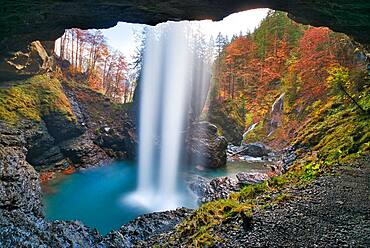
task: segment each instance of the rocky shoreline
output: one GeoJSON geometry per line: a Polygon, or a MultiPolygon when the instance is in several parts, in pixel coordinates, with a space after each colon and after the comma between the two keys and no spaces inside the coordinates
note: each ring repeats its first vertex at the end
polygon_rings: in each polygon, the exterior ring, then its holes
{"type": "MultiPolygon", "coordinates": [[[[39,146],[50,140],[45,138],[46,134],[39,131],[40,125],[32,122],[23,121],[16,127],[12,127],[0,122],[0,196],[0,247],[66,247],[70,246],[91,247],[131,247],[133,243],[142,241],[146,238],[150,238],[147,234],[157,235],[170,231],[177,224],[190,214],[192,210],[180,209],[173,211],[144,215],[125,225],[119,230],[112,232],[103,238],[96,230],[88,228],[78,221],[48,221],[42,216],[41,191],[39,176],[35,169],[28,161],[27,156],[30,144],[39,146]]],[[[91,140],[86,141],[87,137],[91,137],[88,130],[80,137],[67,143],[75,143],[76,149],[71,149],[80,161],[84,161],[85,154],[77,151],[87,149],[82,145],[91,146],[91,140]]],[[[62,165],[49,168],[50,172],[73,172],[74,168],[84,168],[84,166],[73,167],[62,165]]],[[[227,196],[222,185],[220,193],[212,192],[217,197],[209,198],[206,201],[227,196]]],[[[215,185],[220,182],[227,183],[230,179],[215,179],[204,185],[215,185]]],[[[94,137],[102,137],[102,135],[110,135],[111,129],[106,129],[104,133],[94,137]]],[[[95,126],[86,121],[86,129],[95,126]]],[[[66,149],[58,145],[59,150],[66,151],[66,149]]],[[[48,171],[41,167],[34,167],[44,171],[48,171]]],[[[73,156],[67,157],[72,160],[73,156]]]]}
{"type": "MultiPolygon", "coordinates": [[[[68,116],[58,111],[48,111],[42,115],[39,121],[22,118],[14,125],[1,121],[0,124],[0,247],[67,247],[71,246],[88,247],[109,247],[114,243],[116,247],[127,247],[132,242],[143,239],[140,233],[148,233],[154,230],[153,234],[167,231],[186,217],[191,210],[180,209],[175,211],[145,215],[105,237],[77,221],[48,221],[43,216],[41,184],[54,179],[61,174],[71,174],[78,170],[102,165],[114,160],[135,158],[137,142],[135,126],[135,117],[129,108],[133,106],[120,106],[111,102],[100,94],[88,89],[69,82],[62,82],[63,93],[70,105],[72,115],[68,116]],[[123,232],[126,238],[121,240],[123,232]],[[148,232],[147,226],[153,227],[148,232]]],[[[219,137],[211,124],[207,123],[200,123],[197,130],[202,133],[202,137],[197,139],[200,144],[205,144],[203,152],[219,151],[210,157],[205,166],[213,163],[217,163],[216,167],[223,166],[226,161],[226,142],[223,137],[219,137]]]]}
{"type": "MultiPolygon", "coordinates": [[[[175,227],[193,212],[189,209],[183,209],[143,215],[105,236],[101,236],[98,232],[87,227],[77,221],[46,221],[42,214],[41,191],[37,173],[34,169],[26,160],[27,133],[13,128],[1,126],[0,159],[0,174],[1,178],[0,191],[0,247],[101,247],[153,247],[159,244],[169,235],[175,231],[175,227]]],[[[277,238],[272,234],[279,231],[284,222],[290,219],[290,209],[297,209],[297,213],[293,217],[292,230],[297,230],[304,233],[298,244],[305,245],[310,240],[309,235],[314,235],[309,231],[303,231],[304,225],[299,224],[299,213],[303,213],[299,209],[306,193],[314,197],[329,188],[333,185],[341,185],[343,180],[334,176],[329,176],[318,180],[312,184],[312,188],[302,191],[298,189],[287,189],[287,193],[294,195],[293,202],[276,207],[254,215],[252,229],[244,230],[242,217],[237,217],[215,227],[214,232],[227,242],[217,245],[223,247],[230,245],[239,247],[250,246],[258,247],[269,246],[276,247],[286,243],[291,234],[289,231],[283,233],[281,238],[277,238]],[[258,234],[266,232],[271,236],[261,236],[258,234]],[[303,199],[297,202],[295,198],[303,199]],[[321,191],[321,187],[325,187],[323,191],[321,191]],[[327,184],[326,180],[331,183],[327,184]]],[[[281,156],[276,161],[275,166],[280,169],[272,173],[238,173],[234,178],[228,177],[217,178],[210,180],[198,177],[191,186],[201,197],[200,202],[205,202],[226,197],[232,192],[239,190],[243,185],[261,182],[269,177],[287,170],[298,157],[295,153],[295,148],[291,147],[283,151],[281,156]]],[[[347,171],[352,180],[364,180],[364,176],[368,178],[368,169],[363,169],[368,159],[359,163],[358,167],[354,167],[361,177],[351,177],[352,170],[347,171]]],[[[341,197],[339,201],[349,205],[345,209],[358,207],[350,203],[348,196],[344,195],[342,188],[336,187],[341,197]]],[[[344,243],[351,239],[352,245],[367,243],[366,238],[350,239],[346,236],[344,243]]],[[[353,185],[363,185],[358,189],[352,186],[352,192],[359,192],[359,199],[368,185],[355,183],[353,185]]],[[[333,244],[334,240],[329,236],[322,241],[314,240],[320,244],[333,244]]],[[[303,218],[311,223],[306,225],[322,225],[326,227],[328,222],[310,222],[308,217],[303,218]]],[[[318,201],[314,199],[306,204],[312,204],[312,212],[318,201]]],[[[357,235],[356,233],[346,229],[346,235],[357,235]]],[[[339,223],[347,223],[347,218],[339,218],[339,223]]],[[[366,205],[358,205],[364,214],[366,205]]],[[[328,225],[330,233],[337,229],[328,225]]],[[[339,210],[332,214],[333,218],[337,218],[335,213],[342,214],[339,210]]],[[[358,220],[363,228],[366,222],[358,220]]],[[[177,243],[177,247],[183,247],[182,243],[177,243]]],[[[365,228],[360,233],[368,233],[365,228]]],[[[326,193],[321,197],[328,198],[326,193]]],[[[362,218],[361,213],[357,218],[362,218]]]]}
{"type": "Polygon", "coordinates": [[[188,185],[191,191],[198,197],[198,201],[200,204],[220,199],[226,199],[232,193],[240,190],[247,185],[260,183],[274,176],[280,175],[289,169],[298,157],[295,153],[295,147],[289,147],[278,153],[273,151],[260,143],[252,143],[250,144],[245,144],[239,147],[229,144],[228,147],[228,161],[241,161],[245,163],[258,161],[270,169],[265,172],[239,172],[234,175],[214,178],[210,179],[197,175],[193,176],[188,179],[188,185]]]}
{"type": "MultiPolygon", "coordinates": [[[[336,165],[331,173],[313,180],[309,185],[285,188],[281,193],[285,200],[280,200],[254,213],[251,219],[239,214],[226,220],[212,227],[209,234],[215,242],[211,247],[344,247],[367,247],[369,243],[370,223],[370,201],[368,197],[370,186],[370,179],[369,156],[365,156],[349,164],[343,165],[336,165]]],[[[144,242],[138,242],[135,247],[190,247],[186,239],[178,238],[174,229],[170,232],[155,236],[144,242]]],[[[271,195],[272,200],[277,196],[271,195]]]]}

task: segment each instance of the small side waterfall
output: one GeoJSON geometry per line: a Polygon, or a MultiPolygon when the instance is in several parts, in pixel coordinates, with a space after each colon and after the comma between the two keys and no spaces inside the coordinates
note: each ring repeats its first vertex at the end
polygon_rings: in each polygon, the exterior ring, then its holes
{"type": "Polygon", "coordinates": [[[184,139],[184,132],[190,111],[189,107],[195,104],[194,89],[195,85],[199,90],[197,92],[206,90],[201,97],[208,92],[208,88],[203,85],[209,84],[209,76],[207,76],[206,65],[202,65],[203,70],[199,70],[196,66],[199,59],[194,52],[190,22],[181,22],[162,24],[152,29],[147,29],[143,71],[142,74],[140,98],[139,141],[139,166],[138,187],[132,198],[137,202],[153,210],[160,210],[173,209],[182,205],[180,197],[182,193],[179,189],[179,176],[180,156],[184,139]]]}
{"type": "Polygon", "coordinates": [[[256,126],[259,122],[257,122],[255,123],[250,126],[249,127],[246,132],[242,135],[243,138],[241,142],[241,147],[243,144],[243,142],[248,133],[252,131],[256,126]]]}
{"type": "Polygon", "coordinates": [[[270,129],[269,133],[267,137],[271,136],[275,130],[279,125],[281,125],[282,120],[281,119],[282,113],[283,115],[284,99],[285,93],[282,93],[274,102],[271,108],[270,117],[271,118],[270,123],[270,129]]]}
{"type": "Polygon", "coordinates": [[[278,111],[282,111],[283,109],[283,104],[285,93],[282,93],[274,102],[271,108],[271,114],[273,114],[277,112],[278,111]]]}

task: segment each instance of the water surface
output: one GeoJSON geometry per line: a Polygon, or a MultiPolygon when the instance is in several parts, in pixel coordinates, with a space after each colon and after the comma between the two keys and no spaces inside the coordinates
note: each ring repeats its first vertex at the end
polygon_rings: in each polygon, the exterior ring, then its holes
{"type": "MultiPolygon", "coordinates": [[[[44,193],[44,211],[48,220],[79,220],[88,226],[97,229],[101,234],[105,234],[114,229],[118,229],[124,224],[143,214],[153,211],[126,199],[134,192],[137,184],[137,167],[135,163],[124,161],[105,166],[84,170],[71,175],[67,175],[57,180],[53,180],[43,187],[44,193]]],[[[233,175],[241,171],[267,171],[266,167],[261,163],[231,162],[224,168],[213,170],[198,172],[192,172],[209,178],[228,175],[233,175]]],[[[182,204],[186,207],[195,207],[193,199],[184,196],[182,204]]]]}

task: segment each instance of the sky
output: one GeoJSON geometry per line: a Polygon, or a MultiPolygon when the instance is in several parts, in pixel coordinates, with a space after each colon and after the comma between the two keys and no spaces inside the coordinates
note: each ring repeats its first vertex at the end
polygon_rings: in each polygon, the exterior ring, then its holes
{"type": "MultiPolygon", "coordinates": [[[[204,33],[215,38],[220,31],[223,35],[227,35],[230,39],[235,34],[251,32],[255,29],[266,15],[267,15],[268,9],[256,9],[252,10],[235,13],[218,22],[214,22],[210,20],[198,21],[204,33]]],[[[134,53],[136,48],[140,42],[137,38],[137,34],[140,34],[142,30],[146,25],[140,24],[133,24],[120,22],[114,27],[101,30],[107,39],[109,46],[120,51],[125,55],[128,61],[134,53]]]]}

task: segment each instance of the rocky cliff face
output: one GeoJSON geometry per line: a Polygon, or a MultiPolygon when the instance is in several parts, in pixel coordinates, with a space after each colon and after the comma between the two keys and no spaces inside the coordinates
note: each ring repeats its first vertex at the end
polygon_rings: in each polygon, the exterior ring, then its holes
{"type": "MultiPolygon", "coordinates": [[[[47,51],[40,41],[34,41],[27,46],[21,50],[13,53],[8,54],[6,58],[0,60],[0,80],[9,80],[20,79],[28,77],[33,75],[45,73],[51,71],[54,63],[54,58],[48,53],[52,53],[51,51],[47,51]]],[[[53,52],[54,47],[52,45],[52,50],[53,52]]]]}
{"type": "Polygon", "coordinates": [[[27,162],[25,154],[27,143],[27,136],[31,134],[32,124],[23,123],[23,127],[29,126],[31,129],[27,130],[22,130],[15,128],[10,128],[2,122],[0,124],[0,247],[60,247],[69,245],[90,247],[96,239],[100,239],[100,235],[77,222],[64,222],[60,221],[48,222],[42,217],[41,191],[37,173],[33,167],[27,162]]]}
{"type": "Polygon", "coordinates": [[[7,88],[0,89],[1,100],[0,119],[4,127],[10,130],[18,130],[23,133],[24,145],[26,149],[23,153],[26,160],[38,170],[48,169],[57,167],[62,169],[69,166],[78,167],[84,167],[96,165],[113,158],[118,159],[135,158],[136,136],[134,122],[128,114],[128,107],[112,103],[102,95],[82,86],[72,83],[65,82],[61,83],[56,79],[52,79],[47,76],[36,76],[24,82],[15,82],[7,88]]]}

